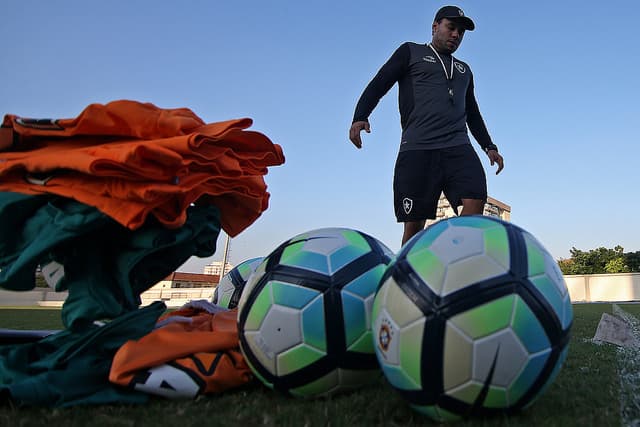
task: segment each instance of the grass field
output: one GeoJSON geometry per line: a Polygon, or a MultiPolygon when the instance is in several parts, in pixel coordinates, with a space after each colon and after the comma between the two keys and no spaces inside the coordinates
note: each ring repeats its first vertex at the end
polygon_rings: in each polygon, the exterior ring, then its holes
{"type": "MultiPolygon", "coordinates": [[[[18,408],[4,402],[0,407],[0,426],[166,426],[181,427],[270,425],[275,426],[396,426],[437,425],[428,419],[410,409],[403,399],[381,378],[379,384],[348,394],[323,399],[303,400],[286,397],[270,390],[258,383],[213,396],[202,396],[192,401],[170,401],[155,397],[146,405],[109,405],[61,409],[24,407],[18,408]]],[[[625,407],[627,401],[622,397],[618,348],[610,344],[598,344],[591,341],[603,312],[613,313],[613,304],[576,304],[574,308],[574,321],[568,359],[556,381],[532,407],[517,415],[468,420],[449,424],[459,426],[625,426],[636,412],[625,407]]],[[[62,329],[59,309],[41,309],[0,308],[0,328],[29,329],[62,329]]],[[[640,304],[618,305],[630,316],[640,317],[640,304]]]]}

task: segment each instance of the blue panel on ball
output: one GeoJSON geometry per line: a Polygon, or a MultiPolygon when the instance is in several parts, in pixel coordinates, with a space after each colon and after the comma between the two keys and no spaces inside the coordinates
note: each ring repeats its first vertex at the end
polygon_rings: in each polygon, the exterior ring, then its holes
{"type": "Polygon", "coordinates": [[[319,350],[326,352],[327,348],[326,339],[326,327],[324,309],[324,298],[320,295],[302,311],[302,327],[303,341],[307,344],[319,350]]]}
{"type": "Polygon", "coordinates": [[[512,328],[523,344],[529,353],[535,353],[543,350],[549,348],[550,342],[540,322],[535,315],[527,305],[521,298],[517,298],[516,301],[514,317],[512,323],[512,328]]]}
{"type": "Polygon", "coordinates": [[[564,316],[562,321],[562,325],[563,329],[568,329],[571,324],[573,320],[573,310],[570,298],[567,297],[564,304],[565,308],[564,309],[564,316]]]}
{"type": "Polygon", "coordinates": [[[564,348],[564,349],[560,355],[556,363],[552,372],[541,389],[537,396],[538,397],[546,392],[548,388],[555,380],[560,371],[560,370],[564,363],[568,354],[568,346],[564,348]]]}
{"type": "Polygon", "coordinates": [[[353,246],[345,246],[329,256],[330,265],[331,273],[334,273],[338,271],[342,268],[369,252],[369,250],[363,251],[362,248],[353,246]]]}
{"type": "Polygon", "coordinates": [[[515,382],[509,387],[508,392],[509,400],[511,405],[515,404],[532,386],[538,378],[551,353],[550,350],[539,354],[531,358],[523,371],[515,382]]]}
{"type": "Polygon", "coordinates": [[[319,295],[319,292],[312,289],[290,284],[276,281],[271,281],[274,303],[288,307],[300,309],[307,305],[311,300],[319,295]]]}
{"type": "Polygon", "coordinates": [[[556,315],[560,322],[562,322],[564,315],[564,303],[558,291],[556,284],[546,275],[541,275],[534,278],[530,278],[530,280],[545,297],[547,301],[551,304],[556,315]]]}
{"type": "Polygon", "coordinates": [[[392,386],[398,389],[403,390],[414,390],[421,389],[421,387],[413,382],[404,372],[400,367],[388,365],[384,363],[380,363],[386,378],[392,386]]]}
{"type": "Polygon", "coordinates": [[[342,293],[342,300],[344,323],[346,338],[346,346],[348,347],[352,345],[360,336],[366,332],[367,328],[367,316],[364,303],[361,299],[345,293],[342,293]]]}
{"type": "Polygon", "coordinates": [[[417,234],[408,242],[401,249],[399,256],[406,255],[408,251],[409,243],[415,240],[415,244],[410,249],[411,252],[418,251],[429,248],[432,244],[449,226],[448,221],[440,221],[431,225],[417,234]]]}
{"type": "Polygon", "coordinates": [[[454,226],[463,227],[465,226],[480,229],[484,229],[494,227],[496,226],[496,223],[492,220],[484,216],[460,216],[451,218],[450,224],[454,226]]]}
{"type": "Polygon", "coordinates": [[[385,264],[382,264],[369,270],[352,281],[343,288],[344,290],[358,295],[364,299],[374,294],[381,278],[386,268],[385,264]]]}
{"type": "Polygon", "coordinates": [[[326,255],[314,252],[302,251],[296,252],[292,251],[288,252],[285,250],[282,257],[279,262],[280,264],[294,267],[305,268],[311,271],[317,272],[321,274],[329,275],[330,271],[326,255]]]}

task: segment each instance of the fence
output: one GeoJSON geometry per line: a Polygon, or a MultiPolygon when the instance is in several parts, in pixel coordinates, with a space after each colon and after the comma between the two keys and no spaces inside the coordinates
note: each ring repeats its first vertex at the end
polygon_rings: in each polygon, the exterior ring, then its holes
{"type": "MultiPolygon", "coordinates": [[[[40,306],[61,307],[68,294],[67,292],[57,292],[48,288],[37,288],[36,290],[15,292],[17,291],[0,290],[0,306],[40,306]]],[[[192,300],[204,299],[211,300],[215,288],[207,287],[209,288],[176,288],[157,290],[150,290],[141,294],[142,305],[144,306],[158,300],[164,301],[167,306],[172,308],[179,307],[192,300]]]]}
{"type": "Polygon", "coordinates": [[[572,302],[621,302],[636,301],[640,300],[640,273],[620,273],[618,274],[571,275],[564,276],[570,295],[572,302]]]}
{"type": "MultiPolygon", "coordinates": [[[[640,273],[621,273],[619,274],[570,275],[564,276],[572,302],[617,302],[640,301],[640,273]]],[[[67,292],[56,292],[47,288],[39,288],[35,290],[19,292],[0,290],[0,306],[61,306],[67,296],[67,292]]],[[[147,305],[154,301],[161,300],[169,307],[179,307],[192,300],[204,299],[211,300],[215,288],[175,288],[147,291],[141,294],[142,305],[147,305]]]]}

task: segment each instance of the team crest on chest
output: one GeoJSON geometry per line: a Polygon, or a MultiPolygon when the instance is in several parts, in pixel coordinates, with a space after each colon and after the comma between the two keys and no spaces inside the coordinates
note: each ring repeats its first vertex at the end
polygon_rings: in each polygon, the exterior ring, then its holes
{"type": "Polygon", "coordinates": [[[461,63],[456,61],[455,63],[454,61],[454,65],[458,71],[462,74],[464,74],[466,71],[466,67],[461,63]]]}

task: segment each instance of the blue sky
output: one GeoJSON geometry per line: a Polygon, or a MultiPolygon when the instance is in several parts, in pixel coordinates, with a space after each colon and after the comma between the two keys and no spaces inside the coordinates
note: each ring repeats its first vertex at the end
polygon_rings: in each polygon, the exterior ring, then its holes
{"type": "MultiPolygon", "coordinates": [[[[378,238],[396,252],[399,248],[402,229],[393,216],[391,182],[400,133],[396,86],[390,91],[370,117],[372,133],[364,135],[364,149],[356,150],[346,138],[356,102],[371,77],[403,41],[428,42],[434,12],[445,3],[429,1],[210,1],[173,2],[144,0],[82,1],[24,1],[4,2],[0,30],[2,49],[0,69],[0,113],[42,118],[73,118],[89,104],[128,99],[152,103],[163,108],[188,107],[207,122],[246,117],[254,119],[253,129],[264,133],[283,147],[287,163],[271,169],[265,178],[271,194],[270,207],[252,226],[230,241],[230,261],[236,264],[251,257],[265,256],[284,240],[310,229],[338,226],[356,228],[378,238]]],[[[584,250],[621,245],[627,252],[640,250],[639,146],[638,142],[640,40],[632,19],[640,14],[640,4],[633,0],[598,2],[541,0],[516,4],[507,0],[457,1],[476,24],[476,31],[468,32],[456,56],[468,63],[474,72],[477,99],[492,137],[505,158],[505,170],[497,177],[486,160],[489,195],[512,206],[512,222],[534,234],[556,258],[567,258],[572,247],[584,250]]],[[[179,271],[202,272],[203,265],[221,258],[225,238],[221,233],[218,252],[211,258],[189,260],[179,271]]]]}

